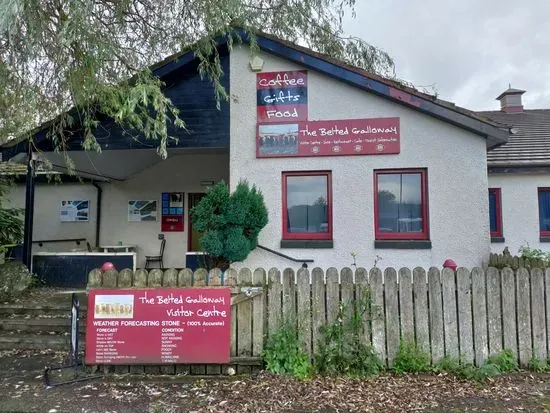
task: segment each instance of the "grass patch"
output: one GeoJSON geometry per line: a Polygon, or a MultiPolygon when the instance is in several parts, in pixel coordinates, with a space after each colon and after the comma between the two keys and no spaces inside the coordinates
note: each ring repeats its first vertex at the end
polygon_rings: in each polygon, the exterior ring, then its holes
{"type": "Polygon", "coordinates": [[[418,373],[431,371],[430,359],[430,355],[418,346],[413,341],[401,341],[399,349],[393,364],[393,371],[399,374],[408,373],[418,373]]]}
{"type": "Polygon", "coordinates": [[[277,374],[291,375],[299,379],[307,379],[312,375],[313,370],[310,357],[301,347],[298,338],[297,326],[290,322],[285,322],[267,341],[262,357],[266,365],[266,370],[272,373],[277,374]]]}

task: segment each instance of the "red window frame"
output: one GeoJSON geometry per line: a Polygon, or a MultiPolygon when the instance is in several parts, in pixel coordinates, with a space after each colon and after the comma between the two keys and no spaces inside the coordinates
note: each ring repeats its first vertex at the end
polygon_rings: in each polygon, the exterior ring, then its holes
{"type": "Polygon", "coordinates": [[[282,232],[284,240],[332,240],[333,232],[332,207],[332,175],[331,171],[304,171],[296,172],[282,172],[282,232]],[[287,206],[287,177],[296,177],[297,176],[325,176],[327,179],[327,202],[328,224],[328,231],[325,233],[311,233],[307,232],[303,233],[292,232],[288,232],[286,223],[288,219],[287,206]]]}
{"type": "Polygon", "coordinates": [[[540,224],[541,220],[540,201],[540,195],[539,197],[540,192],[550,192],[550,187],[539,187],[537,193],[538,213],[538,223],[540,235],[542,237],[550,237],[550,231],[546,231],[540,230],[541,225],[540,224]]]}
{"type": "Polygon", "coordinates": [[[374,170],[374,215],[375,237],[376,240],[429,240],[429,226],[427,182],[427,169],[416,168],[418,169],[400,169],[374,170]],[[398,233],[385,232],[379,231],[378,198],[378,175],[397,174],[417,174],[421,173],[421,188],[422,210],[422,232],[398,233]]]}
{"type": "Polygon", "coordinates": [[[496,212],[497,230],[495,231],[490,231],[490,237],[503,237],[502,215],[501,192],[501,188],[489,188],[489,193],[495,193],[496,208],[496,212]]]}

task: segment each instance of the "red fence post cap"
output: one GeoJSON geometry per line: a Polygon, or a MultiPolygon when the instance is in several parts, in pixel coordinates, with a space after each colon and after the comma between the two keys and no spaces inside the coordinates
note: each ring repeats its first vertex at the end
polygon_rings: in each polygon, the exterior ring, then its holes
{"type": "Polygon", "coordinates": [[[114,270],[115,268],[112,262],[106,262],[102,265],[101,270],[103,272],[110,270],[114,270]]]}
{"type": "Polygon", "coordinates": [[[443,267],[446,268],[450,268],[454,271],[456,271],[457,265],[454,260],[450,259],[446,259],[444,263],[443,262],[443,267]]]}

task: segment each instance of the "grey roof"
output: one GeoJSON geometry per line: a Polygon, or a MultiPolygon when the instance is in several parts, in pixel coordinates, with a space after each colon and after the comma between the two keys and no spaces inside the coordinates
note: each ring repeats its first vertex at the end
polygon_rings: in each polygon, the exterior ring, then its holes
{"type": "Polygon", "coordinates": [[[525,110],[520,113],[507,113],[500,111],[490,111],[478,112],[479,115],[487,117],[512,129],[507,143],[503,145],[488,151],[487,157],[488,167],[550,167],[550,109],[537,109],[535,110],[525,110]]]}
{"type": "MultiPolygon", "coordinates": [[[[22,163],[18,163],[10,161],[0,162],[0,176],[10,176],[15,177],[22,176],[26,175],[27,171],[27,165],[22,163]]],[[[35,175],[59,175],[60,173],[56,171],[50,170],[45,169],[43,166],[39,165],[35,171],[35,175]]]]}

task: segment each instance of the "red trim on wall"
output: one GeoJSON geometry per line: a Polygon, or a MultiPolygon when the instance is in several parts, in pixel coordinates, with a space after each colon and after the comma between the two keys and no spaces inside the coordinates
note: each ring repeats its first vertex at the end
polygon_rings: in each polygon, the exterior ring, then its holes
{"type": "Polygon", "coordinates": [[[497,227],[496,231],[490,231],[490,237],[502,237],[503,235],[502,215],[501,192],[501,188],[489,188],[489,193],[494,193],[496,202],[496,215],[497,227]]]}
{"type": "Polygon", "coordinates": [[[540,202],[539,193],[542,192],[550,192],[550,187],[539,187],[537,193],[537,199],[539,211],[539,222],[538,224],[541,238],[542,237],[550,237],[550,231],[544,231],[540,230],[540,202]]]}
{"type": "Polygon", "coordinates": [[[298,172],[283,172],[282,175],[282,232],[284,240],[332,240],[333,229],[332,208],[332,175],[331,171],[302,171],[298,172]],[[288,219],[287,206],[287,177],[291,177],[294,176],[327,176],[327,202],[328,224],[328,232],[324,233],[292,233],[287,231],[287,226],[286,224],[288,219]]]}
{"type": "Polygon", "coordinates": [[[428,223],[429,219],[427,182],[427,170],[418,168],[416,169],[398,169],[376,170],[375,169],[373,178],[374,180],[374,216],[375,238],[377,240],[429,240],[429,227],[428,223]],[[378,212],[378,175],[391,174],[421,174],[421,188],[422,210],[422,232],[411,232],[395,233],[379,231],[378,212]]]}

